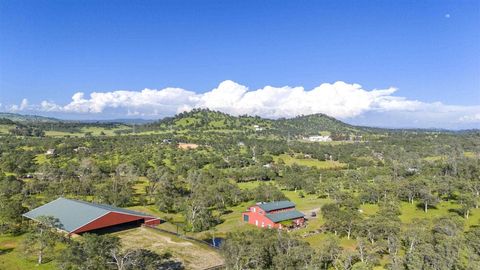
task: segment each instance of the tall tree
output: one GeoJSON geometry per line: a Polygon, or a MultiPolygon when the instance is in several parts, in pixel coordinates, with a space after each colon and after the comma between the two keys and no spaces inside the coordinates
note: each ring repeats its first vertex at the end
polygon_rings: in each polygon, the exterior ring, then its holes
{"type": "Polygon", "coordinates": [[[42,265],[46,253],[51,252],[61,237],[58,232],[57,228],[62,228],[63,226],[58,219],[50,216],[39,216],[36,220],[32,227],[32,231],[28,233],[25,239],[22,244],[23,250],[27,255],[35,254],[37,257],[37,263],[42,265]]]}

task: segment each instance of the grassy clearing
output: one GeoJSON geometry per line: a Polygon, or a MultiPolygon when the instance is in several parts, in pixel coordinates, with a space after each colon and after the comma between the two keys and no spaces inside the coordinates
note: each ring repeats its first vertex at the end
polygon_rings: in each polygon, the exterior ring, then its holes
{"type": "Polygon", "coordinates": [[[41,165],[47,163],[48,161],[46,154],[40,154],[36,155],[35,159],[34,159],[36,163],[36,164],[41,165]]]}
{"type": "Polygon", "coordinates": [[[206,245],[184,239],[168,234],[157,231],[153,229],[141,227],[112,234],[121,238],[122,246],[125,248],[143,248],[151,250],[160,254],[168,252],[176,259],[182,262],[187,269],[203,269],[223,264],[223,259],[218,252],[218,251],[206,245]]]}
{"type": "MultiPolygon", "coordinates": [[[[416,203],[412,204],[405,202],[401,202],[401,210],[402,214],[400,216],[402,223],[410,224],[416,219],[422,219],[433,220],[433,219],[454,214],[458,214],[456,212],[460,207],[459,205],[451,201],[442,201],[433,208],[429,208],[428,212],[426,214],[422,207],[417,205],[416,203]]],[[[480,209],[472,209],[469,219],[465,219],[465,228],[467,229],[472,226],[478,226],[480,223],[480,209]]]]}
{"type": "Polygon", "coordinates": [[[91,126],[87,127],[82,127],[80,131],[81,132],[69,132],[61,131],[49,130],[45,131],[45,136],[52,137],[63,137],[67,136],[74,137],[81,137],[85,136],[85,134],[89,133],[94,136],[116,136],[115,131],[118,130],[127,129],[128,127],[129,126],[122,125],[114,128],[108,129],[109,128],[91,126]]]}
{"type": "Polygon", "coordinates": [[[286,165],[291,165],[295,164],[299,165],[312,167],[316,167],[320,169],[337,169],[344,168],[348,165],[347,164],[336,161],[322,161],[315,159],[310,158],[306,159],[299,159],[286,154],[280,154],[282,155],[272,157],[276,163],[280,158],[284,161],[286,165]]]}
{"type": "MultiPolygon", "coordinates": [[[[438,155],[434,156],[430,156],[423,158],[426,161],[433,162],[446,159],[449,158],[445,155],[438,155]]],[[[479,154],[474,152],[468,151],[463,153],[464,157],[470,158],[474,158],[479,156],[479,154]]]]}
{"type": "Polygon", "coordinates": [[[56,269],[54,261],[50,261],[41,265],[37,265],[35,261],[30,259],[27,259],[24,255],[19,249],[19,246],[24,237],[23,235],[19,236],[0,235],[0,270],[13,270],[32,269],[45,270],[56,269]]]}
{"type": "Polygon", "coordinates": [[[9,134],[9,130],[16,127],[14,126],[16,125],[9,125],[1,124],[0,127],[0,134],[9,134]]]}
{"type": "MultiPolygon", "coordinates": [[[[332,236],[336,237],[338,236],[334,236],[334,234],[330,233],[320,233],[322,234],[317,234],[304,238],[304,240],[310,244],[313,248],[319,248],[322,244],[327,238],[332,236]]],[[[351,250],[355,250],[356,246],[356,240],[354,239],[348,239],[345,237],[338,237],[339,241],[340,246],[341,246],[345,249],[351,250]]]]}
{"type": "Polygon", "coordinates": [[[51,130],[49,131],[45,131],[45,136],[52,137],[63,137],[67,136],[74,137],[79,137],[83,136],[83,133],[77,132],[67,132],[51,130]]]}
{"type": "Polygon", "coordinates": [[[191,117],[185,117],[187,118],[183,118],[176,121],[175,124],[176,126],[183,127],[196,124],[198,121],[198,119],[191,117]]]}

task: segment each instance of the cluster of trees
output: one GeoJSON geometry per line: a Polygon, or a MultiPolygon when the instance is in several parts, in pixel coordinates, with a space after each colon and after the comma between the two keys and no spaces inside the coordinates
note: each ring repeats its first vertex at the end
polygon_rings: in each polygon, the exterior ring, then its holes
{"type": "Polygon", "coordinates": [[[4,173],[0,173],[0,233],[8,233],[19,234],[23,229],[21,226],[22,217],[21,214],[27,211],[26,207],[22,204],[24,200],[24,196],[22,192],[24,184],[22,181],[11,175],[7,177],[4,173]]]}
{"type": "Polygon", "coordinates": [[[199,170],[190,172],[185,179],[174,175],[165,170],[159,171],[152,170],[147,176],[150,180],[150,184],[147,188],[148,200],[153,200],[156,205],[161,211],[174,213],[183,212],[185,216],[186,223],[183,229],[193,231],[202,231],[207,230],[221,222],[220,216],[213,214],[214,210],[221,214],[226,212],[228,207],[235,206],[242,202],[251,200],[260,201],[270,201],[286,199],[285,195],[275,186],[270,184],[262,184],[250,191],[242,191],[237,184],[225,180],[219,171],[211,170],[207,172],[199,170]]]}
{"type": "Polygon", "coordinates": [[[34,127],[21,125],[18,125],[8,131],[15,136],[26,136],[41,137],[45,136],[45,132],[42,129],[34,127]]]}
{"type": "Polygon", "coordinates": [[[381,229],[373,239],[366,236],[356,238],[355,250],[342,248],[337,237],[328,234],[317,249],[313,249],[306,243],[297,239],[290,234],[279,231],[269,230],[259,230],[243,232],[230,233],[222,247],[222,251],[226,258],[227,269],[332,269],[364,270],[373,269],[383,258],[388,258],[387,269],[397,270],[404,269],[477,269],[480,264],[480,227],[474,227],[464,234],[462,221],[457,216],[438,218],[429,223],[424,221],[416,221],[416,225],[403,229],[385,230],[381,229]]]}

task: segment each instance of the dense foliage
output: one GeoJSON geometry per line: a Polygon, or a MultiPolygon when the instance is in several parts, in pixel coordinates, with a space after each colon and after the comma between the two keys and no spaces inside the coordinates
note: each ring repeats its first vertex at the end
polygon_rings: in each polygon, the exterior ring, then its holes
{"type": "MultiPolygon", "coordinates": [[[[250,230],[246,232],[231,231],[222,249],[229,269],[369,269],[379,265],[391,269],[473,269],[480,264],[480,239],[478,210],[480,203],[480,133],[476,131],[458,133],[430,131],[393,131],[353,127],[323,115],[304,116],[293,119],[272,120],[246,116],[236,117],[206,110],[196,110],[153,123],[132,127],[118,124],[50,123],[14,124],[28,129],[55,130],[66,129],[70,132],[83,132],[76,135],[55,137],[44,134],[14,132],[0,136],[0,232],[19,235],[25,232],[30,254],[54,252],[55,243],[62,242],[65,247],[58,264],[61,269],[107,269],[114,264],[115,256],[130,264],[122,269],[133,269],[142,263],[154,269],[161,263],[175,264],[168,256],[144,250],[123,250],[115,239],[86,236],[82,241],[58,240],[54,237],[42,238],[37,231],[27,226],[20,214],[61,196],[126,207],[137,206],[153,207],[167,218],[171,216],[182,216],[174,223],[188,233],[214,231],[231,211],[243,203],[288,199],[286,192],[323,199],[325,203],[317,205],[322,222],[305,234],[322,235],[322,241],[314,246],[304,241],[304,233],[250,230]],[[406,220],[401,218],[407,204],[426,212],[426,218],[406,220]],[[330,143],[314,143],[306,141],[302,137],[328,133],[336,140],[330,143]],[[450,212],[437,216],[428,216],[431,211],[447,203],[452,205],[450,212]],[[106,132],[112,129],[119,131],[95,136],[84,131],[92,126],[106,132]],[[362,212],[366,205],[376,210],[366,214],[362,212]],[[182,148],[179,143],[190,143],[193,148],[182,148]],[[245,183],[258,183],[249,188],[240,188],[245,183]],[[101,248],[108,253],[96,252],[101,248]]],[[[36,226],[43,232],[50,232],[46,227],[36,226]]],[[[3,119],[5,125],[12,125],[11,121],[3,119]]],[[[43,224],[55,222],[47,219],[43,224]]]]}

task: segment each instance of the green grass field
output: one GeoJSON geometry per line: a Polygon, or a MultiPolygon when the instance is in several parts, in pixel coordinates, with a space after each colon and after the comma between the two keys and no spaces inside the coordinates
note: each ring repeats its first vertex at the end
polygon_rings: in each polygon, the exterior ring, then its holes
{"type": "Polygon", "coordinates": [[[41,265],[37,265],[34,258],[26,258],[24,254],[20,250],[19,246],[24,237],[23,235],[19,236],[0,235],[0,270],[17,270],[34,269],[45,270],[56,269],[55,263],[51,259],[48,262],[41,265]]]}
{"type": "Polygon", "coordinates": [[[336,161],[322,161],[315,159],[310,158],[302,159],[296,158],[286,154],[280,154],[282,155],[272,157],[276,163],[280,158],[284,161],[286,165],[291,165],[295,164],[299,165],[312,167],[316,167],[320,169],[338,169],[343,168],[347,166],[347,164],[336,161]]]}
{"type": "Polygon", "coordinates": [[[15,125],[9,125],[1,124],[0,127],[0,134],[9,134],[9,130],[15,127],[15,125]]]}
{"type": "Polygon", "coordinates": [[[44,163],[48,162],[48,160],[45,154],[39,154],[37,155],[36,155],[35,159],[34,159],[37,164],[40,165],[44,164],[44,163]]]}

